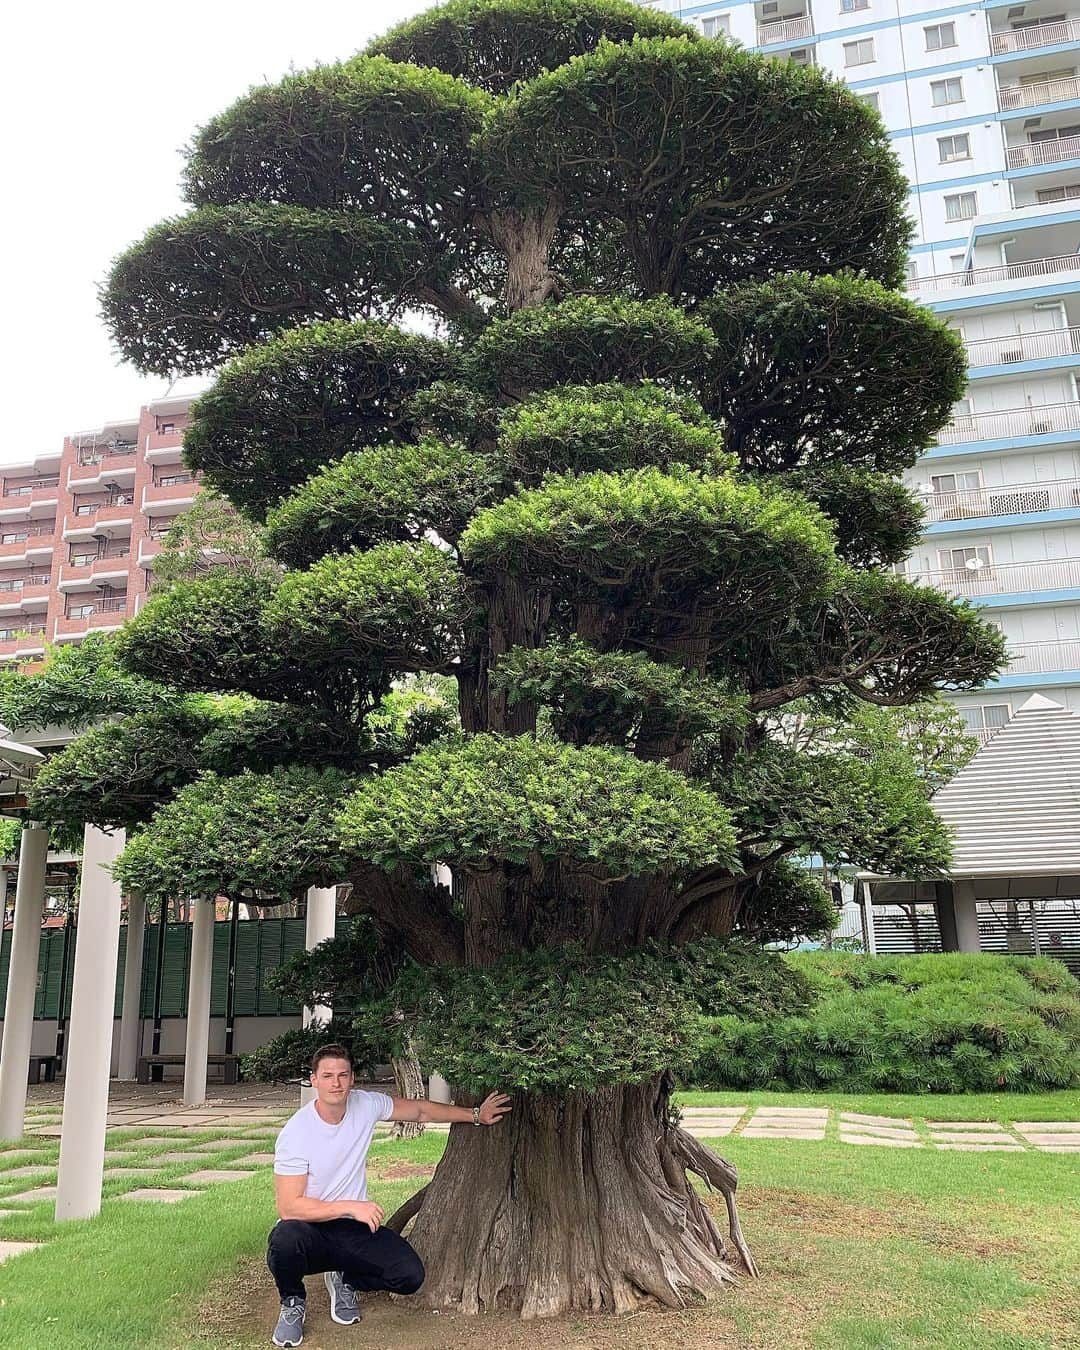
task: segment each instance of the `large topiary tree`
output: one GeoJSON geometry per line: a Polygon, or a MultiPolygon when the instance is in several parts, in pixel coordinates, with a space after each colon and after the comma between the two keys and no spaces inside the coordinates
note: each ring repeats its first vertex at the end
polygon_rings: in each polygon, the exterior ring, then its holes
{"type": "Polygon", "coordinates": [[[510,1089],[515,1111],[498,1131],[455,1128],[431,1185],[401,1214],[428,1269],[422,1302],[537,1315],[631,1307],[644,1295],[675,1306],[754,1267],[735,1213],[735,1171],[678,1129],[669,1106],[673,1074],[696,1038],[692,970],[719,970],[708,943],[820,905],[789,858],[812,849],[863,866],[933,871],[947,852],[918,782],[834,736],[806,749],[775,730],[796,700],[842,722],[858,704],[905,705],[940,686],[977,687],[1002,662],[1002,639],[968,607],[891,573],[917,537],[921,513],[896,478],[946,420],[965,380],[958,339],[899,294],[908,240],[905,185],[878,117],[830,78],[699,38],[675,19],[616,0],[454,0],[397,28],[359,57],[254,89],[195,136],[185,178],[192,211],[158,227],[115,263],[104,303],[119,349],[145,371],[218,371],[184,441],[188,464],[265,531],[281,574],[195,577],[154,596],[121,636],[125,668],[185,691],[242,692],[297,714],[315,734],[274,741],[289,762],[194,778],[131,844],[122,868],[141,884],[289,889],[315,877],[349,877],[376,925],[410,959],[393,992],[425,1057],[465,1093],[510,1089]],[[450,677],[458,686],[459,730],[379,759],[369,724],[394,684],[410,674],[450,677]],[[686,1177],[693,1170],[723,1190],[729,1219],[720,1226],[686,1177]]]}

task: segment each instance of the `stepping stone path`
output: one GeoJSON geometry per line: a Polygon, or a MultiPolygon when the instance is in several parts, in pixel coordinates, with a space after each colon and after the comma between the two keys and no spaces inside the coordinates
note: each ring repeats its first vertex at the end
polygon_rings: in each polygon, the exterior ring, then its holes
{"type": "Polygon", "coordinates": [[[0,1263],[10,1258],[34,1250],[41,1244],[35,1243],[8,1241],[0,1241],[0,1263]]]}
{"type": "Polygon", "coordinates": [[[244,1138],[226,1138],[191,1145],[192,1150],[203,1154],[231,1149],[250,1147],[251,1140],[244,1138]]]}
{"type": "Polygon", "coordinates": [[[1080,1152],[1080,1122],[1015,1122],[1013,1127],[1024,1140],[1032,1146],[1047,1152],[1080,1152]]]}
{"type": "Polygon", "coordinates": [[[273,1163],[275,1158],[275,1153],[254,1153],[238,1159],[234,1160],[233,1166],[256,1166],[269,1165],[273,1163]]]}
{"type": "Polygon", "coordinates": [[[692,1120],[684,1113],[683,1127],[694,1137],[701,1138],[726,1136],[735,1129],[748,1109],[745,1105],[732,1107],[694,1108],[692,1120]]]}
{"type": "Polygon", "coordinates": [[[48,1175],[55,1175],[56,1167],[43,1164],[21,1166],[0,1173],[0,1181],[9,1178],[30,1178],[48,1175]]]}
{"type": "Polygon", "coordinates": [[[103,1174],[106,1179],[111,1179],[133,1177],[143,1177],[155,1175],[161,1169],[154,1167],[115,1167],[105,1168],[103,1174]]]}
{"type": "Polygon", "coordinates": [[[200,1191],[163,1188],[141,1188],[124,1193],[119,1198],[126,1201],[141,1201],[171,1203],[175,1203],[187,1198],[204,1193],[200,1191]]]}
{"type": "Polygon", "coordinates": [[[828,1108],[807,1108],[759,1107],[754,1113],[749,1123],[742,1131],[743,1137],[760,1138],[781,1138],[811,1140],[820,1140],[824,1138],[828,1117],[828,1108]]]}
{"type": "Polygon", "coordinates": [[[201,1163],[206,1161],[205,1153],[185,1152],[170,1152],[148,1160],[158,1168],[166,1166],[191,1162],[197,1162],[201,1163]]]}
{"type": "Polygon", "coordinates": [[[242,1171],[222,1169],[207,1169],[187,1174],[183,1180],[198,1183],[220,1183],[249,1178],[253,1174],[249,1171],[242,1171]]]}
{"type": "Polygon", "coordinates": [[[3,1197],[8,1202],[14,1202],[30,1204],[56,1199],[57,1189],[55,1185],[34,1188],[26,1191],[3,1197]]]}
{"type": "Polygon", "coordinates": [[[921,1146],[921,1141],[911,1121],[903,1118],[887,1117],[848,1112],[839,1112],[839,1137],[842,1142],[858,1145],[910,1148],[921,1146]]]}
{"type": "Polygon", "coordinates": [[[1022,1151],[1024,1146],[1013,1134],[994,1122],[971,1122],[927,1121],[933,1147],[957,1151],[1022,1151]]]}

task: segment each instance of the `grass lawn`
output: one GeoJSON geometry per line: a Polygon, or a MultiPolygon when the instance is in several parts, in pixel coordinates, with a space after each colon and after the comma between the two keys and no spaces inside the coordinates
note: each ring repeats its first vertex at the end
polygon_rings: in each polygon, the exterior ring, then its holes
{"type": "MultiPolygon", "coordinates": [[[[323,1350],[378,1344],[386,1350],[489,1350],[760,1350],[784,1347],[867,1350],[919,1347],[1001,1350],[1080,1347],[1075,1291],[1080,1280],[1080,1172],[1075,1155],[937,1153],[919,1150],[858,1149],[836,1143],[733,1138],[716,1145],[741,1168],[745,1226],[763,1277],[706,1305],[675,1313],[645,1310],[628,1317],[526,1325],[504,1318],[473,1322],[448,1314],[419,1314],[381,1298],[370,1301],[362,1329],[331,1325],[321,1284],[312,1281],[306,1345],[323,1350]]],[[[267,1344],[276,1300],[261,1258],[272,1217],[269,1174],[264,1170],[174,1205],[107,1204],[98,1221],[53,1226],[50,1206],[0,1222],[0,1239],[48,1238],[41,1250],[0,1264],[0,1346],[29,1350],[89,1350],[100,1347],[137,1347],[141,1350],[237,1350],[267,1344]]],[[[442,1136],[430,1135],[412,1144],[377,1143],[371,1153],[372,1195],[389,1209],[417,1188],[444,1145],[442,1136]]],[[[884,1114],[924,1114],[902,1099],[854,1098],[861,1108],[884,1114]]]]}
{"type": "Polygon", "coordinates": [[[1080,1121],[1080,1090],[1070,1089],[1040,1093],[936,1094],[921,1095],[832,1093],[821,1091],[799,1092],[738,1091],[688,1091],[677,1094],[679,1105],[701,1107],[729,1105],[770,1106],[828,1106],[836,1110],[891,1116],[924,1118],[932,1120],[1041,1121],[1080,1121]]]}

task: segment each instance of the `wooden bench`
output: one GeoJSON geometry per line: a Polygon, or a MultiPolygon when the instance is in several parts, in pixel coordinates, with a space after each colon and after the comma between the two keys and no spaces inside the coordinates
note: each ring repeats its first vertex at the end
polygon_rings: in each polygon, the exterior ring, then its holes
{"type": "MultiPolygon", "coordinates": [[[[186,1057],[184,1053],[160,1054],[139,1057],[137,1064],[137,1082],[141,1084],[150,1084],[153,1069],[159,1066],[163,1069],[167,1065],[184,1065],[186,1057]]],[[[208,1066],[220,1067],[222,1071],[222,1082],[227,1085],[236,1084],[239,1080],[239,1056],[234,1054],[210,1054],[207,1058],[208,1066]]],[[[152,1080],[163,1081],[163,1072],[152,1080]]]]}
{"type": "Polygon", "coordinates": [[[42,1072],[44,1069],[44,1081],[48,1083],[55,1081],[58,1064],[58,1058],[54,1055],[45,1055],[39,1056],[31,1055],[29,1058],[28,1077],[27,1081],[29,1085],[42,1083],[42,1072]]]}

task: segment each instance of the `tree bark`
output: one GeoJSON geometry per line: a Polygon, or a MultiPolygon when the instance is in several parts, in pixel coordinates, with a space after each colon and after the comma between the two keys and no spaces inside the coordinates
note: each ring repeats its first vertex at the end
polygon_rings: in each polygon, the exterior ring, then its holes
{"type": "Polygon", "coordinates": [[[734,1169],[679,1130],[669,1119],[667,1081],[660,1079],[641,1085],[621,1085],[566,1097],[518,1096],[511,1114],[495,1129],[453,1125],[446,1152],[425,1192],[409,1237],[425,1264],[428,1278],[415,1300],[430,1308],[455,1307],[466,1313],[513,1311],[527,1319],[581,1312],[624,1312],[648,1298],[675,1308],[756,1271],[737,1224],[734,1169]],[[724,1238],[688,1179],[688,1168],[723,1190],[729,1207],[729,1236],[724,1238]]]}
{"type": "MultiPolygon", "coordinates": [[[[406,1053],[400,1058],[392,1058],[391,1062],[398,1096],[411,1100],[420,1100],[426,1096],[421,1065],[408,1042],[404,1048],[406,1053]]],[[[419,1137],[424,1131],[423,1122],[400,1121],[395,1123],[392,1132],[392,1139],[413,1139],[419,1137]]]]}

